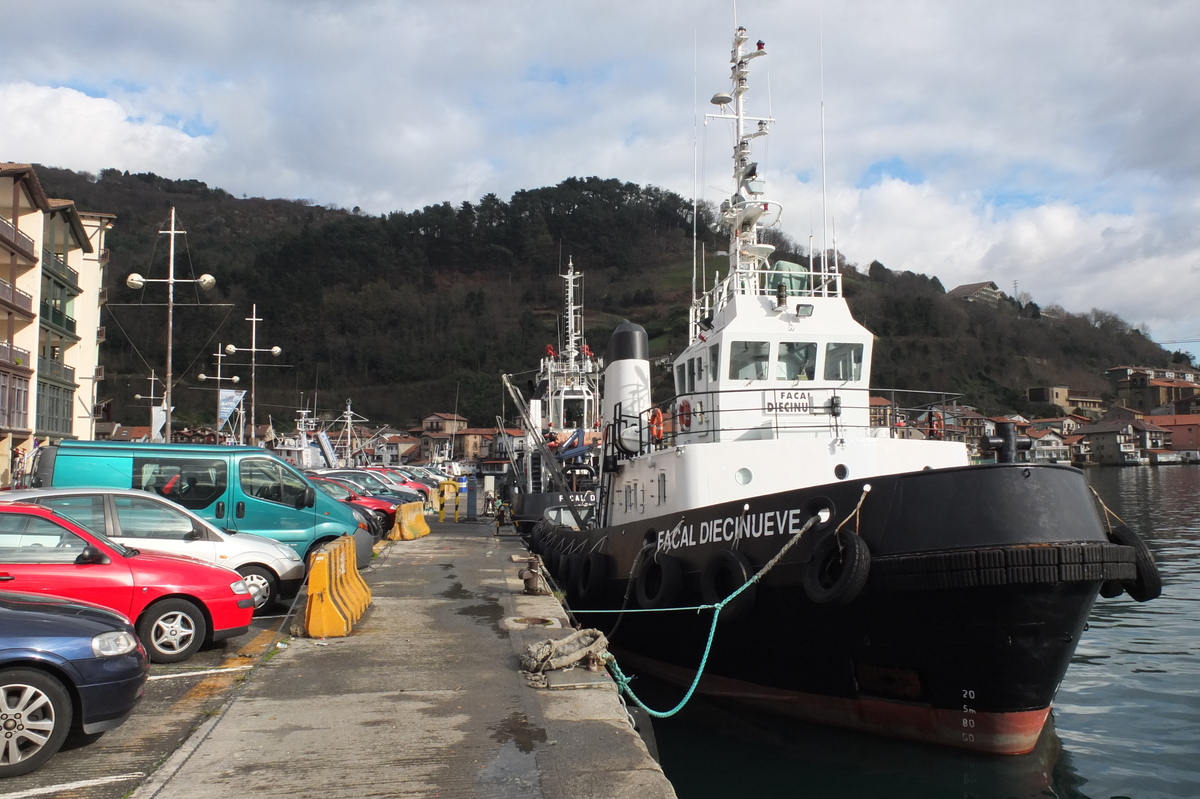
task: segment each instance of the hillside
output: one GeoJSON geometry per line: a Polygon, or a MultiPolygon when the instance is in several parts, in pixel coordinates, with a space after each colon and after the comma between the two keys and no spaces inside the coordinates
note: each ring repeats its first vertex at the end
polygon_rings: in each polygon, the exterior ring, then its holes
{"type": "MultiPolygon", "coordinates": [[[[614,326],[626,317],[647,327],[655,356],[679,351],[684,342],[691,280],[691,201],[661,189],[596,178],[573,178],[555,186],[518,192],[506,202],[493,195],[454,208],[449,203],[375,217],[300,201],[237,198],[201,182],[106,170],[97,176],[38,166],[38,175],[50,195],[75,199],[79,208],[118,216],[109,244],[106,374],[98,396],[112,400],[113,418],[139,424],[147,413],[132,396],[147,393],[150,367],[162,374],[165,357],[165,288],[158,284],[135,293],[123,285],[128,273],[166,277],[166,238],[159,235],[173,206],[188,237],[177,253],[177,278],[214,274],[218,287],[201,298],[190,285],[177,288],[175,356],[177,418],[202,425],[212,418],[215,399],[195,375],[212,371],[217,344],[250,345],[250,307],[258,303],[258,347],[282,347],[278,363],[266,355],[257,371],[259,421],[269,414],[285,425],[317,391],[320,409],[336,414],[351,397],[356,411],[379,423],[407,426],[429,412],[454,409],[478,425],[489,425],[504,408],[498,374],[529,372],[547,344],[556,344],[561,282],[557,275],[569,256],[584,274],[587,339],[601,353],[614,326]]],[[[1003,302],[997,309],[947,298],[936,277],[893,272],[877,262],[864,269],[844,263],[846,293],[855,316],[876,333],[874,385],[956,391],[987,412],[1030,411],[1023,398],[1028,385],[1064,384],[1100,396],[1108,389],[1101,370],[1116,364],[1166,365],[1175,357],[1109,312],[1043,316],[1035,303],[1003,302]]],[[[808,258],[785,234],[773,241],[792,261],[808,258]]],[[[700,230],[706,230],[712,209],[700,206],[700,230]]],[[[250,377],[229,358],[224,371],[250,377]]],[[[724,259],[709,259],[707,269],[724,270],[724,259]]]]}

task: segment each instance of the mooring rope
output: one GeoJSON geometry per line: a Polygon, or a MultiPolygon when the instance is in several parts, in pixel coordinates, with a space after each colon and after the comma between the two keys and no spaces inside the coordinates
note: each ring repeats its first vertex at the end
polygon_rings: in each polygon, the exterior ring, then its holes
{"type": "MultiPolygon", "coordinates": [[[[624,674],[612,653],[606,654],[605,661],[621,691],[627,695],[640,707],[654,718],[669,718],[683,709],[693,696],[704,673],[714,640],[721,611],[731,602],[775,567],[786,554],[819,520],[819,515],[813,514],[794,537],[789,541],[754,575],[730,595],[714,604],[682,608],[632,610],[622,607],[621,613],[646,611],[665,612],[684,610],[715,610],[702,657],[693,680],[686,693],[676,706],[666,711],[657,711],[646,705],[635,693],[630,686],[631,678],[624,674]]],[[[858,514],[870,489],[870,485],[865,485],[861,496],[855,508],[837,528],[834,535],[853,517],[858,514]]],[[[651,547],[644,547],[639,552],[631,573],[631,578],[642,555],[651,547]]],[[[627,586],[625,601],[628,602],[629,590],[627,586]]],[[[612,630],[615,631],[620,622],[621,616],[612,630]]],[[[582,612],[613,612],[609,611],[577,611],[582,612]]]]}
{"type": "Polygon", "coordinates": [[[1103,509],[1105,513],[1104,523],[1111,538],[1112,532],[1112,526],[1110,518],[1115,518],[1120,525],[1127,526],[1123,519],[1117,513],[1113,511],[1107,506],[1098,493],[1095,488],[1089,485],[1089,488],[1097,501],[1103,509]]]}

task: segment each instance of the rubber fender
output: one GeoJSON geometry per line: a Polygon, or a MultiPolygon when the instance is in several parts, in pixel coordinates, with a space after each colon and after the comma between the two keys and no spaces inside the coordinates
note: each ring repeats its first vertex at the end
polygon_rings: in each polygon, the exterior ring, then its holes
{"type": "Polygon", "coordinates": [[[644,609],[660,609],[676,605],[682,592],[683,578],[683,569],[681,561],[669,555],[658,553],[651,553],[644,556],[635,577],[635,591],[639,606],[644,609]]]}
{"type": "MultiPolygon", "coordinates": [[[[751,580],[755,572],[747,557],[738,550],[722,549],[715,552],[705,565],[701,580],[701,595],[703,604],[714,604],[726,598],[751,580]]],[[[735,599],[721,610],[722,618],[737,618],[750,611],[754,604],[758,584],[752,584],[735,599]]]]}
{"type": "Polygon", "coordinates": [[[1114,543],[1133,548],[1135,555],[1136,579],[1120,581],[1122,587],[1136,602],[1145,602],[1160,597],[1162,588],[1161,576],[1149,548],[1141,538],[1126,526],[1122,524],[1111,529],[1111,536],[1114,543]]]}
{"type": "Polygon", "coordinates": [[[804,584],[806,594],[812,601],[820,604],[841,605],[847,604],[857,597],[865,585],[870,570],[870,553],[866,542],[854,532],[844,531],[823,537],[815,546],[810,560],[805,569],[804,584]]]}
{"type": "Polygon", "coordinates": [[[599,552],[593,552],[583,557],[576,570],[574,584],[574,594],[577,602],[582,606],[589,606],[597,604],[604,596],[609,570],[609,557],[599,552]]]}
{"type": "Polygon", "coordinates": [[[555,581],[562,591],[569,593],[575,571],[581,556],[577,553],[568,554],[562,553],[559,557],[557,563],[557,569],[551,573],[555,581]]]}

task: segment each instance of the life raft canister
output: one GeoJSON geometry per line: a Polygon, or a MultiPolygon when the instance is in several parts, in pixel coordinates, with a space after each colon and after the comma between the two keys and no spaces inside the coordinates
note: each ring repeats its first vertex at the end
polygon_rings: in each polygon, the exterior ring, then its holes
{"type": "Polygon", "coordinates": [[[686,399],[681,399],[678,405],[678,411],[677,415],[680,425],[683,430],[690,430],[692,421],[692,411],[690,402],[686,399]]]}

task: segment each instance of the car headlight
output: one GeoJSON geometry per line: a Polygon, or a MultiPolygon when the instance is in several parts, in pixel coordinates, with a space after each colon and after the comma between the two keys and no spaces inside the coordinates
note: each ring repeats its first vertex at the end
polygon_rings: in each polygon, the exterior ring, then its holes
{"type": "Polygon", "coordinates": [[[234,594],[250,594],[251,592],[245,581],[240,579],[229,584],[234,594]]]}
{"type": "Polygon", "coordinates": [[[288,546],[281,544],[277,544],[276,548],[279,554],[283,559],[288,560],[300,561],[302,560],[298,552],[288,546]]]}
{"type": "Polygon", "coordinates": [[[138,645],[136,637],[126,631],[112,631],[99,634],[93,637],[91,643],[93,652],[96,657],[110,657],[126,654],[136,649],[138,645]]]}

